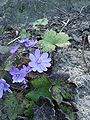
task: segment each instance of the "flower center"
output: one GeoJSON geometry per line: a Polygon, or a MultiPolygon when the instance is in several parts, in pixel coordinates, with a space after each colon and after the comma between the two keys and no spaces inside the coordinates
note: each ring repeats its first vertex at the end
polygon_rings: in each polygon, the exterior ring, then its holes
{"type": "Polygon", "coordinates": [[[41,62],[40,58],[39,60],[38,58],[37,63],[40,64],[41,62]]]}
{"type": "Polygon", "coordinates": [[[19,72],[17,75],[16,73],[16,77],[19,77],[20,76],[19,72]]]}

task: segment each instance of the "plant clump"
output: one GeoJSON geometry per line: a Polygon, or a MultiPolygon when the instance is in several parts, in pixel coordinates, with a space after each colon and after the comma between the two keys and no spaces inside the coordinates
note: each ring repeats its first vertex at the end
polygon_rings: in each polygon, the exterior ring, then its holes
{"type": "MultiPolygon", "coordinates": [[[[6,55],[8,50],[9,56],[3,61],[3,65],[0,68],[0,74],[2,77],[0,79],[0,98],[3,99],[6,94],[7,93],[3,93],[7,91],[10,92],[6,95],[11,97],[9,97],[5,98],[5,104],[8,110],[7,115],[10,119],[10,120],[14,120],[18,118],[18,113],[25,116],[29,118],[40,119],[38,115],[39,114],[41,115],[43,120],[44,120],[44,116],[46,120],[52,120],[56,119],[56,111],[60,110],[62,109],[65,114],[70,114],[69,117],[70,119],[74,115],[73,120],[75,120],[76,116],[74,111],[73,113],[71,107],[65,107],[66,105],[62,103],[66,101],[65,100],[69,102],[73,100],[74,96],[72,88],[72,83],[71,85],[67,79],[65,83],[65,80],[60,78],[52,80],[49,78],[49,74],[51,74],[51,72],[54,60],[52,58],[52,54],[56,47],[61,47],[67,43],[68,43],[69,37],[66,33],[62,32],[57,33],[53,30],[46,30],[44,36],[41,40],[33,39],[30,33],[24,29],[22,29],[20,33],[20,36],[14,44],[13,41],[9,43],[5,46],[0,46],[1,51],[0,52],[0,53],[6,55]],[[17,111],[17,108],[20,108],[20,105],[22,110],[17,111]],[[11,115],[12,113],[12,118],[10,118],[9,112],[11,115]],[[2,76],[2,71],[4,73],[2,76]],[[11,111],[12,107],[14,109],[11,111]],[[37,115],[37,111],[39,111],[38,113],[37,115]]],[[[48,20],[46,19],[41,19],[37,21],[32,25],[39,27],[37,26],[39,25],[44,25],[44,26],[48,24],[48,20]]],[[[64,116],[67,117],[67,116],[68,115],[64,116]]]]}

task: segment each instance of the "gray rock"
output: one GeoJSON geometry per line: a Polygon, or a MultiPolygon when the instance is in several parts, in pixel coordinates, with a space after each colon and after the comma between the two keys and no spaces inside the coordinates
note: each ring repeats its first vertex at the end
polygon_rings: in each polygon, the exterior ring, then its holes
{"type": "Polygon", "coordinates": [[[55,120],[54,116],[55,118],[55,113],[54,109],[49,108],[51,107],[46,106],[42,105],[44,106],[38,107],[33,108],[34,112],[34,118],[32,119],[37,120],[55,120]]]}
{"type": "MultiPolygon", "coordinates": [[[[75,97],[75,101],[77,108],[79,111],[77,112],[79,119],[80,120],[90,120],[90,75],[88,72],[87,74],[87,69],[84,62],[82,58],[82,54],[81,51],[79,51],[68,49],[64,49],[62,50],[58,50],[57,55],[56,53],[54,57],[55,63],[53,69],[54,73],[55,72],[59,71],[58,72],[62,70],[64,72],[66,72],[70,74],[70,76],[69,80],[76,84],[77,86],[77,95],[75,97]]],[[[88,66],[90,66],[90,51],[85,51],[85,56],[88,66]]]]}

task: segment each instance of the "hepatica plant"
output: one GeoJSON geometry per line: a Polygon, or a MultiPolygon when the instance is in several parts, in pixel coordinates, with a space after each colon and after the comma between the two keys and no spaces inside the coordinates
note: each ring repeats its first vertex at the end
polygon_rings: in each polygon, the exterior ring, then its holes
{"type": "MultiPolygon", "coordinates": [[[[34,87],[31,87],[27,94],[22,94],[23,98],[23,100],[27,100],[26,99],[30,102],[27,104],[23,106],[26,106],[24,113],[26,117],[27,116],[32,117],[33,113],[33,112],[32,108],[38,105],[40,105],[36,108],[40,109],[39,108],[41,104],[44,108],[44,104],[48,104],[47,101],[49,102],[53,105],[49,105],[52,106],[54,105],[50,101],[54,100],[56,101],[58,106],[59,106],[58,109],[62,108],[61,107],[61,104],[64,99],[66,99],[70,101],[72,99],[71,94],[72,96],[72,91],[71,89],[72,85],[70,86],[64,82],[59,79],[60,80],[52,80],[50,81],[48,77],[48,68],[51,67],[51,60],[50,56],[52,56],[52,51],[54,51],[57,46],[61,48],[62,44],[66,44],[67,43],[69,38],[67,34],[63,32],[57,33],[55,31],[51,30],[47,30],[44,35],[43,39],[38,41],[33,39],[28,39],[30,38],[29,34],[24,28],[20,34],[20,39],[18,40],[17,41],[15,45],[12,44],[12,47],[6,46],[0,46],[0,54],[5,54],[9,53],[6,51],[10,51],[10,56],[6,59],[4,63],[0,68],[0,97],[1,99],[3,97],[3,93],[7,91],[7,92],[12,93],[11,89],[13,84],[18,86],[19,83],[22,87],[20,89],[21,89],[20,93],[21,95],[21,92],[26,90],[26,87],[33,86],[34,87]],[[1,71],[6,72],[7,72],[10,77],[9,79],[7,75],[6,76],[6,80],[4,79],[5,77],[1,72],[1,71]],[[9,82],[10,78],[11,79],[12,84],[10,87],[9,82]],[[41,100],[41,101],[39,104],[38,101],[41,100]],[[41,102],[45,100],[45,102],[43,103],[41,102]],[[41,97],[43,97],[42,101],[41,98],[41,97]],[[23,86],[24,86],[25,86],[24,89],[23,86]]],[[[44,20],[40,20],[35,23],[34,26],[39,24],[43,25],[47,24],[48,21],[45,19],[44,20]]],[[[14,103],[12,104],[12,100],[16,101],[16,99],[11,97],[11,103],[9,99],[9,101],[8,104],[10,103],[11,105],[6,105],[8,106],[13,108],[13,110],[16,106],[14,103]]],[[[72,116],[76,116],[70,111],[72,110],[71,107],[68,114],[67,112],[67,115],[70,119],[72,116]],[[70,117],[69,115],[70,113],[70,117]]],[[[51,108],[53,112],[52,116],[55,117],[55,112],[54,107],[51,108]]],[[[13,92],[12,97],[14,94],[14,92],[18,94],[18,91],[13,89],[13,92]]],[[[15,120],[18,114],[18,112],[17,111],[16,114],[14,110],[15,116],[15,120]]],[[[10,111],[8,112],[12,113],[12,109],[10,107],[10,111]]],[[[46,107],[47,111],[50,109],[46,107]]],[[[24,103],[28,103],[26,102],[24,101],[24,103]]],[[[68,112],[68,110],[64,110],[66,111],[68,112]]],[[[62,107],[64,109],[63,106],[62,107]]]]}
{"type": "MultiPolygon", "coordinates": [[[[19,49],[22,53],[23,55],[23,49],[29,49],[28,53],[26,53],[30,55],[28,56],[27,57],[27,58],[29,62],[27,62],[27,64],[23,62],[23,63],[16,64],[16,66],[12,66],[12,70],[10,65],[10,68],[9,73],[12,77],[12,83],[21,83],[26,84],[28,80],[27,79],[28,74],[31,72],[35,72],[42,73],[48,70],[47,68],[51,66],[51,58],[50,58],[48,53],[47,52],[43,53],[40,53],[40,49],[37,48],[36,50],[34,47],[34,50],[35,52],[32,51],[32,48],[36,45],[37,41],[38,40],[29,40],[29,38],[22,38],[21,36],[21,38],[15,46],[11,47],[10,53],[12,53],[10,54],[16,56],[15,60],[16,59],[17,61],[17,55],[19,59],[19,62],[22,62],[21,59],[24,59],[20,53],[19,55],[19,49]],[[20,67],[19,66],[18,68],[19,64],[23,64],[20,67]],[[23,46],[26,48],[21,47],[23,46]]],[[[0,83],[1,89],[0,88],[1,98],[3,94],[3,91],[9,91],[10,93],[10,88],[9,90],[10,85],[6,83],[4,79],[1,79],[0,83]]]]}

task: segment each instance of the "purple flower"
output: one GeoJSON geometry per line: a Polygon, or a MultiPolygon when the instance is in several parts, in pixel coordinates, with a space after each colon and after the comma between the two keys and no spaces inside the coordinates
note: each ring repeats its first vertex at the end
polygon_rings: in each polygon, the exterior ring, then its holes
{"type": "Polygon", "coordinates": [[[1,78],[0,81],[0,98],[2,98],[4,90],[5,91],[7,91],[11,93],[13,92],[9,89],[10,85],[6,83],[6,81],[5,80],[1,78]]]}
{"type": "Polygon", "coordinates": [[[18,83],[16,82],[22,83],[20,82],[25,83],[26,83],[26,81],[25,77],[27,73],[26,70],[22,69],[20,70],[17,68],[15,68],[11,70],[10,73],[13,77],[12,76],[13,82],[14,84],[15,82],[18,83]]]}
{"type": "Polygon", "coordinates": [[[11,48],[10,53],[15,54],[13,53],[17,53],[16,52],[20,46],[19,44],[17,45],[15,45],[15,46],[11,48]]]}
{"type": "Polygon", "coordinates": [[[29,57],[31,61],[30,63],[29,61],[29,66],[32,67],[33,72],[34,71],[39,71],[37,72],[42,73],[43,71],[47,71],[47,67],[50,67],[52,65],[50,64],[51,58],[48,58],[48,53],[44,53],[40,55],[40,50],[38,49],[35,50],[35,55],[34,55],[30,53],[29,57]]]}
{"type": "Polygon", "coordinates": [[[28,73],[32,71],[32,68],[30,66],[26,66],[24,64],[22,69],[26,71],[28,73]]]}
{"type": "Polygon", "coordinates": [[[26,43],[30,40],[27,38],[23,38],[18,42],[22,44],[25,43],[26,43]]]}
{"type": "Polygon", "coordinates": [[[25,46],[26,47],[32,47],[38,42],[35,40],[29,40],[27,37],[26,39],[22,39],[20,42],[22,45],[22,42],[25,46]]]}

